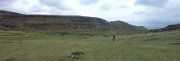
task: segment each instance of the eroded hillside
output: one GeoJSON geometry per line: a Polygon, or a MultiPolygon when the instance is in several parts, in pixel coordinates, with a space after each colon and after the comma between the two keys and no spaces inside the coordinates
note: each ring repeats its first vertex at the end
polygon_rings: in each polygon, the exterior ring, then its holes
{"type": "Polygon", "coordinates": [[[1,15],[0,16],[0,29],[3,30],[15,30],[24,31],[28,31],[35,32],[33,31],[46,32],[55,32],[62,33],[60,32],[67,33],[81,33],[85,34],[102,33],[106,32],[109,33],[128,33],[141,32],[146,31],[146,30],[136,26],[128,24],[128,23],[120,21],[115,21],[109,22],[103,19],[94,17],[76,16],[66,16],[48,15],[28,15],[11,12],[5,11],[0,11],[1,15]]]}

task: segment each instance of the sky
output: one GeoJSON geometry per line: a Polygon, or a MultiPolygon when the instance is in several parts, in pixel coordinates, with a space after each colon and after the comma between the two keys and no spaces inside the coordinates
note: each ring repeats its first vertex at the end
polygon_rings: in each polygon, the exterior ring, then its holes
{"type": "Polygon", "coordinates": [[[180,23],[180,0],[0,0],[0,10],[5,10],[22,13],[25,14],[32,14],[51,15],[77,15],[84,16],[97,17],[105,19],[108,21],[116,21],[118,20],[126,22],[132,24],[132,25],[149,27],[151,28],[155,28],[164,27],[170,24],[175,24],[180,23]]]}

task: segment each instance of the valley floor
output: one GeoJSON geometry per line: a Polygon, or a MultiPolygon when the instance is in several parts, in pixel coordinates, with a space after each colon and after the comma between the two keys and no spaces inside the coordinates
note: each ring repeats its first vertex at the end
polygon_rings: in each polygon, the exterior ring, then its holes
{"type": "Polygon", "coordinates": [[[125,35],[117,36],[115,42],[112,42],[112,36],[86,36],[66,35],[54,35],[36,34],[20,35],[16,34],[10,35],[14,32],[7,33],[1,32],[0,35],[0,61],[180,61],[180,51],[179,46],[180,48],[180,31],[171,31],[167,32],[149,33],[141,34],[129,35],[125,35]],[[81,57],[80,59],[73,59],[67,56],[73,52],[75,51],[81,51],[85,53],[85,56],[81,57]]]}

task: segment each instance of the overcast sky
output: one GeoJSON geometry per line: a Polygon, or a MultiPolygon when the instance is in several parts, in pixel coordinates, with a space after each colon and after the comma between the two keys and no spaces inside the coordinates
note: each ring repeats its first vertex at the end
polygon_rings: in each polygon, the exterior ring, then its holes
{"type": "Polygon", "coordinates": [[[37,14],[56,15],[79,15],[86,16],[97,17],[105,19],[108,21],[114,21],[119,20],[130,23],[131,24],[139,26],[143,26],[160,27],[167,26],[165,25],[180,23],[180,0],[0,0],[0,10],[5,10],[17,12],[25,14],[37,14]]]}

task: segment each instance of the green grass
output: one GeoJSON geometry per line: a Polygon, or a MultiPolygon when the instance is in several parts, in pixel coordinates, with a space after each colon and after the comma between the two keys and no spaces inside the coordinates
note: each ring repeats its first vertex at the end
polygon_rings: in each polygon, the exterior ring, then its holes
{"type": "Polygon", "coordinates": [[[117,36],[116,41],[112,43],[112,37],[110,36],[87,36],[67,35],[62,36],[56,35],[36,34],[35,33],[31,34],[22,34],[18,35],[13,33],[13,35],[5,35],[6,33],[5,32],[0,34],[0,61],[51,61],[180,61],[180,48],[179,50],[180,45],[173,45],[170,43],[176,43],[180,42],[180,31],[173,31],[169,32],[149,33],[144,34],[126,35],[121,36],[117,36]],[[67,56],[71,54],[71,52],[77,51],[77,50],[85,53],[85,56],[79,59],[74,59],[67,57],[67,56]],[[19,43],[23,43],[24,44],[19,44],[19,43]]]}

